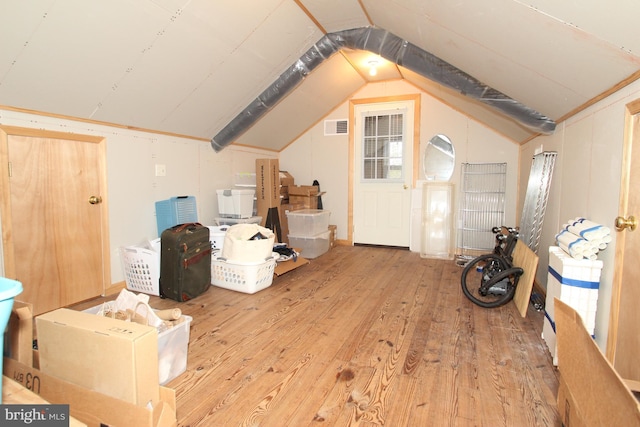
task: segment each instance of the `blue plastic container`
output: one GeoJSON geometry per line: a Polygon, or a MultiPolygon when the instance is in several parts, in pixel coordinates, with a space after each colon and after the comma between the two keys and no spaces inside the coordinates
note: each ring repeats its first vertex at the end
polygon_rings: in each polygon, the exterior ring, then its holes
{"type": "MultiPolygon", "coordinates": [[[[7,326],[13,306],[14,298],[24,290],[21,282],[1,277],[0,278],[0,329],[4,332],[7,326]]],[[[4,333],[3,335],[3,339],[0,340],[0,355],[4,356],[4,333]]],[[[0,377],[0,405],[2,402],[2,382],[0,377]]],[[[0,357],[0,372],[3,372],[3,359],[0,357]]]]}
{"type": "Polygon", "coordinates": [[[177,196],[169,199],[155,202],[156,214],[158,237],[160,237],[163,231],[176,225],[191,222],[197,222],[197,211],[196,200],[194,196],[177,196]]]}

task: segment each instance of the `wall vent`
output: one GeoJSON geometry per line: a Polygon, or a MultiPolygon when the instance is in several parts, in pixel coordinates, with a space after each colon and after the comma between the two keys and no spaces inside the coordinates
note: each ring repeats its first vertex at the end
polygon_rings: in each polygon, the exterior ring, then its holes
{"type": "Polygon", "coordinates": [[[348,135],[348,119],[342,119],[340,120],[325,120],[324,125],[324,136],[341,135],[348,135]]]}

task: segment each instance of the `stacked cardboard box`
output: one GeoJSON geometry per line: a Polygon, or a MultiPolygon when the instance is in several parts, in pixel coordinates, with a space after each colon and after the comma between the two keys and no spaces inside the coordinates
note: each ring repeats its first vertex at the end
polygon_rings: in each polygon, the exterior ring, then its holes
{"type": "Polygon", "coordinates": [[[280,192],[280,178],[279,163],[278,159],[256,159],[256,197],[257,215],[262,218],[261,223],[263,227],[271,229],[275,235],[276,241],[282,242],[282,233],[279,209],[281,203],[280,192]]]}
{"type": "Polygon", "coordinates": [[[337,225],[329,225],[330,237],[330,249],[334,247],[335,247],[337,238],[337,225]]]}
{"type": "Polygon", "coordinates": [[[318,209],[318,200],[320,196],[325,193],[320,193],[318,187],[316,186],[299,185],[289,186],[289,203],[294,204],[302,205],[304,209],[318,209]]]}
{"type": "Polygon", "coordinates": [[[280,193],[282,201],[282,204],[289,204],[289,187],[294,185],[294,177],[286,171],[280,171],[280,193]]]}

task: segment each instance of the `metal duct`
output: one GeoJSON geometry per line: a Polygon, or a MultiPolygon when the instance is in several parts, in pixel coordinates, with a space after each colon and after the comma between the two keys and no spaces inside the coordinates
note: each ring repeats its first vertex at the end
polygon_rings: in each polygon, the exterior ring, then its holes
{"type": "Polygon", "coordinates": [[[365,27],[330,33],[324,36],[289,68],[270,86],[218,133],[211,141],[212,148],[218,152],[231,143],[305,79],[308,74],[343,47],[369,51],[440,84],[457,91],[464,95],[491,106],[530,129],[545,134],[553,133],[557,124],[551,119],[486,85],[459,69],[407,41],[400,38],[385,30],[372,27],[365,27]]]}

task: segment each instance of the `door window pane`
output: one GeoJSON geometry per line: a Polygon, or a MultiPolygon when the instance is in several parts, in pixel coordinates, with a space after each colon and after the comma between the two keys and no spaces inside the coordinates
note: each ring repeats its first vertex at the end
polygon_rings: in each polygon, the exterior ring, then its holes
{"type": "Polygon", "coordinates": [[[404,113],[393,113],[364,116],[363,159],[362,180],[403,180],[404,132],[404,113]]]}

